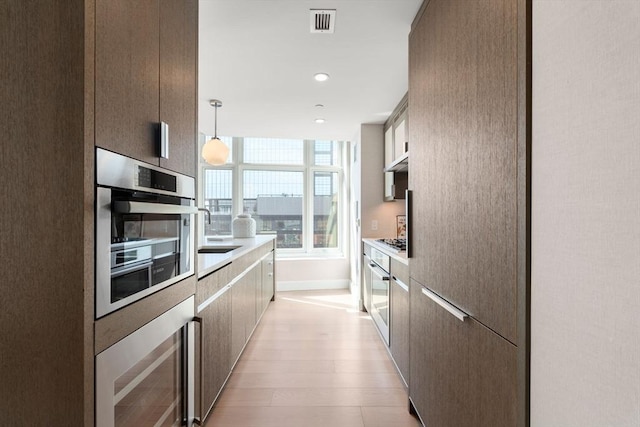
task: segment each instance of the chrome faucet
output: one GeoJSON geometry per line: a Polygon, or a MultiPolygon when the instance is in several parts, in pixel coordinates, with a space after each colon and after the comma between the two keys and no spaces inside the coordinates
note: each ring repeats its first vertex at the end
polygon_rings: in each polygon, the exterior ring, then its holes
{"type": "Polygon", "coordinates": [[[207,222],[210,226],[211,222],[211,214],[209,210],[204,208],[198,208],[198,211],[201,211],[206,212],[207,216],[207,222]]]}

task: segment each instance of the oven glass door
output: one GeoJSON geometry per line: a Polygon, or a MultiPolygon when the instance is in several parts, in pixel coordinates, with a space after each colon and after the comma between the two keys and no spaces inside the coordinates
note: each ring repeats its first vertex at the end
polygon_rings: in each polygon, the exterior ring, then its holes
{"type": "Polygon", "coordinates": [[[193,216],[196,211],[193,200],[157,194],[98,187],[97,192],[96,286],[96,318],[101,317],[194,274],[194,237],[193,216]],[[123,271],[127,272],[126,276],[121,275],[123,271]]]}
{"type": "Polygon", "coordinates": [[[111,296],[110,301],[114,303],[142,291],[146,290],[149,286],[152,277],[151,273],[152,261],[148,260],[139,263],[112,270],[111,281],[111,296]]]}
{"type": "Polygon", "coordinates": [[[188,332],[189,324],[193,317],[195,298],[191,297],[102,352],[96,356],[96,425],[100,427],[131,426],[175,426],[190,425],[193,418],[193,390],[192,381],[187,373],[188,367],[193,365],[193,338],[188,332]]]}
{"type": "Polygon", "coordinates": [[[371,271],[371,304],[372,308],[370,313],[380,332],[388,346],[389,342],[389,275],[379,267],[370,267],[371,271]]]}
{"type": "Polygon", "coordinates": [[[113,393],[115,426],[165,426],[169,427],[182,425],[184,401],[182,390],[182,349],[181,345],[182,329],[173,334],[128,370],[115,380],[113,393]]]}

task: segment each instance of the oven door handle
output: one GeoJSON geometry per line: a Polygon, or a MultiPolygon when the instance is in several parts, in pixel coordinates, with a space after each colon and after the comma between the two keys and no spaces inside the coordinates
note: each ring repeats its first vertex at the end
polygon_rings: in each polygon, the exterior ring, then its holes
{"type": "Polygon", "coordinates": [[[198,208],[194,206],[177,205],[129,201],[112,201],[112,211],[116,213],[145,214],[167,214],[171,215],[192,214],[198,214],[198,208]]]}
{"type": "Polygon", "coordinates": [[[114,269],[112,272],[111,277],[118,277],[128,273],[140,270],[143,270],[148,268],[153,265],[153,261],[149,261],[144,263],[135,265],[130,267],[124,267],[120,269],[114,269]]]}
{"type": "Polygon", "coordinates": [[[379,267],[374,264],[369,264],[369,267],[372,273],[376,275],[380,280],[385,281],[389,281],[390,279],[389,275],[383,269],[379,267]]]}

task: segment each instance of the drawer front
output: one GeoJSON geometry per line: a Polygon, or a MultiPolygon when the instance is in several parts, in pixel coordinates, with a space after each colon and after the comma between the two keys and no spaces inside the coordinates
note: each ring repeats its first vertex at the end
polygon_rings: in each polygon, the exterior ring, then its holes
{"type": "Polygon", "coordinates": [[[412,279],[410,287],[411,303],[410,397],[425,425],[440,427],[470,425],[478,427],[515,426],[517,418],[517,348],[509,342],[470,317],[461,320],[445,308],[442,301],[438,302],[423,293],[424,286],[412,279]]]}

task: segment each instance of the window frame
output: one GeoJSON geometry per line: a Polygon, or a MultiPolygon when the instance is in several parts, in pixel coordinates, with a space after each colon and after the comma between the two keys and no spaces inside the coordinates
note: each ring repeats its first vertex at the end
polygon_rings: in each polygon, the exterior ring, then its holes
{"type": "MultiPolygon", "coordinates": [[[[331,141],[336,144],[337,154],[337,165],[315,165],[314,148],[315,140],[303,139],[303,165],[280,164],[244,163],[244,149],[242,137],[232,137],[232,156],[225,165],[217,166],[208,165],[199,155],[198,200],[198,206],[204,206],[204,180],[206,170],[232,170],[232,217],[236,216],[242,212],[244,202],[243,189],[244,170],[302,172],[303,176],[302,248],[278,248],[278,256],[287,258],[326,257],[344,257],[346,245],[347,198],[348,193],[345,184],[345,164],[347,144],[342,141],[331,141]],[[338,210],[337,247],[314,248],[314,176],[316,172],[337,172],[338,210]]],[[[202,215],[198,238],[202,245],[206,245],[207,239],[204,226],[205,215],[202,215]]],[[[202,134],[200,148],[209,137],[202,134]]]]}

